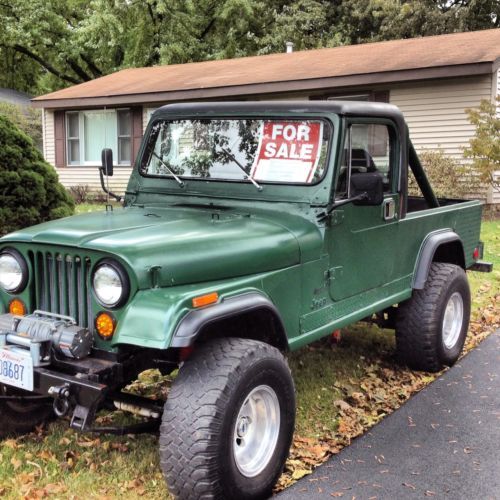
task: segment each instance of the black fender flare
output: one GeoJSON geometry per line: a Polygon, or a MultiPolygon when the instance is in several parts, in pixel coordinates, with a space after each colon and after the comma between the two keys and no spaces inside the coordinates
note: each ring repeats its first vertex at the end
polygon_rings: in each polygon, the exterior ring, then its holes
{"type": "Polygon", "coordinates": [[[432,262],[437,249],[442,245],[447,243],[456,242],[460,244],[463,254],[463,245],[459,235],[449,228],[445,230],[437,231],[429,234],[424,240],[420,249],[417,259],[413,276],[412,287],[414,289],[423,289],[427,280],[432,262]]]}
{"type": "Polygon", "coordinates": [[[198,336],[206,326],[218,321],[235,317],[243,313],[247,313],[262,310],[268,311],[276,322],[278,333],[282,344],[288,346],[288,342],[283,322],[279,311],[269,298],[258,292],[248,292],[240,295],[229,297],[214,305],[198,309],[190,310],[179,322],[175,330],[169,347],[187,347],[192,345],[198,336]]]}

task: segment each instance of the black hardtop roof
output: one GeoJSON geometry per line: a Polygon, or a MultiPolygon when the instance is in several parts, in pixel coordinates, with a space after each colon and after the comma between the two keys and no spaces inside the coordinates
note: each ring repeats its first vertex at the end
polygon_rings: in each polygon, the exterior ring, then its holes
{"type": "Polygon", "coordinates": [[[177,116],[181,115],[190,116],[199,114],[216,116],[222,114],[271,113],[276,112],[276,114],[287,113],[299,114],[312,113],[332,113],[344,116],[388,118],[396,122],[402,133],[405,129],[405,122],[402,112],[394,105],[385,103],[358,101],[325,101],[291,100],[289,101],[239,101],[180,103],[164,105],[154,112],[154,118],[166,118],[173,115],[177,116]]]}
{"type": "Polygon", "coordinates": [[[400,110],[394,105],[376,102],[356,101],[333,101],[286,100],[288,101],[229,101],[177,103],[165,105],[156,110],[155,114],[186,114],[197,113],[210,114],[248,112],[282,112],[303,113],[326,112],[342,115],[357,116],[385,116],[399,119],[403,116],[400,110]]]}

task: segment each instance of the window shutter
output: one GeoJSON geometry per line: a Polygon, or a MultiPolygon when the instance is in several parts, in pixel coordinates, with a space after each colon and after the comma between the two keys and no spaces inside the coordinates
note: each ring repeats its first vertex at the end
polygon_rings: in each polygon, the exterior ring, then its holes
{"type": "Polygon", "coordinates": [[[134,162],[139,151],[142,139],[143,133],[143,126],[142,107],[132,107],[132,149],[131,154],[132,163],[134,162]]]}
{"type": "Polygon", "coordinates": [[[65,115],[64,111],[55,111],[54,116],[54,128],[55,150],[55,167],[66,167],[66,148],[65,119],[65,115]]]}

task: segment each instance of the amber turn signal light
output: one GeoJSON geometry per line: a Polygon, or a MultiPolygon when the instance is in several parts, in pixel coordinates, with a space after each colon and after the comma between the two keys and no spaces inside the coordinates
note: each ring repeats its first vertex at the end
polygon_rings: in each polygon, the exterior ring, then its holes
{"type": "Polygon", "coordinates": [[[95,321],[95,326],[96,330],[101,337],[106,340],[110,340],[114,333],[116,325],[116,321],[112,315],[106,312],[102,312],[97,315],[95,321]]]}
{"type": "Polygon", "coordinates": [[[206,294],[192,299],[192,304],[194,308],[197,308],[212,304],[217,302],[219,297],[217,292],[213,292],[213,293],[206,294]]]}
{"type": "Polygon", "coordinates": [[[9,306],[9,312],[10,314],[18,316],[22,316],[26,315],[26,307],[23,302],[19,299],[14,299],[10,301],[9,306]]]}

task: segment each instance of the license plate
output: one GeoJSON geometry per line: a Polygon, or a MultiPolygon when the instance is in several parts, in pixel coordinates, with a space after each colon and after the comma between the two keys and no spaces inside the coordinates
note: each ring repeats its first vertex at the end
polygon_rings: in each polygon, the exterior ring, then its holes
{"type": "Polygon", "coordinates": [[[33,363],[31,355],[28,351],[26,353],[3,348],[5,349],[0,349],[0,383],[19,388],[29,391],[33,391],[34,386],[33,379],[33,363]]]}

